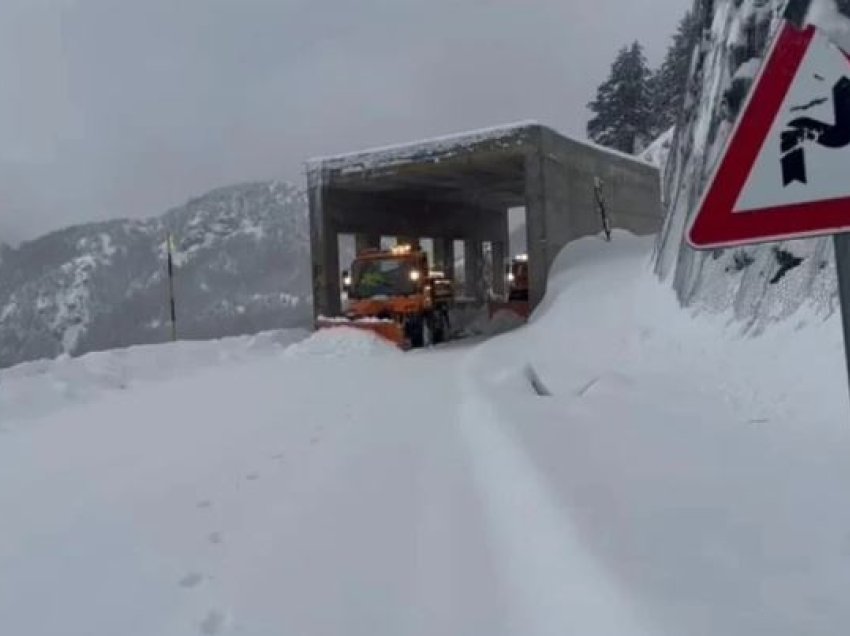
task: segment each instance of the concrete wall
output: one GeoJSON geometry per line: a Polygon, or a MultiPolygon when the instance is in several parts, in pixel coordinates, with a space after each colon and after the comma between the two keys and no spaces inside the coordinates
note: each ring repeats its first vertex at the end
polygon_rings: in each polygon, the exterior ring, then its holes
{"type": "MultiPolygon", "coordinates": [[[[517,137],[521,142],[508,144],[504,152],[515,160],[524,156],[524,184],[510,185],[521,190],[514,196],[525,203],[531,303],[535,307],[545,294],[548,271],[561,249],[570,242],[584,236],[600,234],[603,226],[595,194],[596,178],[601,179],[603,196],[611,226],[641,235],[659,232],[662,221],[658,170],[649,165],[590,145],[565,138],[544,126],[525,127],[517,137]]],[[[500,245],[493,254],[503,251],[508,240],[507,209],[490,209],[429,199],[429,191],[425,185],[406,196],[368,190],[369,178],[363,176],[355,190],[329,183],[326,169],[319,167],[308,171],[313,269],[314,307],[317,314],[337,315],[340,311],[338,233],[360,234],[361,245],[366,244],[366,236],[402,236],[452,240],[459,239],[469,242],[468,256],[478,255],[480,242],[487,241],[500,245]]],[[[466,273],[477,279],[478,263],[470,262],[466,273]]],[[[473,195],[481,188],[480,184],[468,185],[473,195]]],[[[488,148],[486,152],[498,155],[499,149],[488,148]]],[[[502,277],[501,267],[497,265],[496,277],[502,277]]]]}
{"type": "MultiPolygon", "coordinates": [[[[324,182],[324,175],[318,170],[309,175],[309,191],[314,304],[315,315],[335,316],[341,314],[340,295],[338,235],[343,234],[354,234],[360,247],[375,245],[380,236],[392,235],[406,237],[411,244],[425,237],[444,242],[447,252],[446,256],[453,256],[453,239],[460,239],[477,246],[479,254],[482,241],[506,243],[508,234],[507,210],[486,210],[467,205],[459,205],[417,200],[406,200],[379,194],[369,194],[335,189],[324,182]]],[[[477,271],[481,269],[481,263],[474,259],[469,262],[477,271]]],[[[480,280],[482,276],[476,275],[473,280],[480,280]]]]}
{"type": "Polygon", "coordinates": [[[482,209],[472,206],[430,202],[426,200],[406,200],[379,194],[365,194],[325,188],[323,197],[324,215],[334,230],[339,233],[364,234],[377,234],[387,236],[475,239],[482,241],[503,240],[507,232],[507,211],[482,209]]]}
{"type": "Polygon", "coordinates": [[[340,311],[341,282],[339,278],[339,260],[338,231],[333,225],[326,208],[327,189],[324,183],[325,175],[323,171],[318,170],[308,173],[308,196],[309,204],[314,316],[325,315],[329,316],[338,315],[340,311]]]}
{"type": "Polygon", "coordinates": [[[661,204],[660,176],[657,168],[626,156],[562,137],[544,129],[543,142],[544,152],[565,176],[570,185],[569,203],[572,216],[576,219],[576,231],[580,236],[599,231],[602,222],[593,223],[593,218],[600,219],[594,194],[594,180],[601,177],[603,197],[612,226],[639,235],[653,234],[659,231],[663,220],[663,212],[661,204]]]}
{"type": "Polygon", "coordinates": [[[613,228],[624,229],[639,235],[651,234],[659,231],[663,220],[661,203],[659,171],[652,166],[585,144],[564,138],[545,128],[541,128],[538,149],[528,153],[526,159],[526,225],[529,259],[530,304],[535,307],[545,294],[549,269],[560,251],[569,243],[579,238],[600,234],[604,228],[596,197],[596,178],[603,180],[601,190],[609,222],[613,228]]]}

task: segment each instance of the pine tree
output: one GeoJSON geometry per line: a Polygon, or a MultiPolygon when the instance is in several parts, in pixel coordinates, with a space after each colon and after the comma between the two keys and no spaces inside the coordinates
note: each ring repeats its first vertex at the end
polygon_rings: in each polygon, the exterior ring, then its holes
{"type": "Polygon", "coordinates": [[[653,76],[651,86],[654,113],[656,118],[653,127],[653,136],[660,134],[675,124],[683,106],[690,67],[691,56],[698,41],[700,30],[699,21],[692,12],[688,12],[681,21],[666,54],[665,58],[660,68],[653,76]]]}
{"type": "Polygon", "coordinates": [[[650,86],[651,74],[641,45],[636,41],[629,47],[625,47],[620,50],[612,66],[609,78],[598,88],[596,97],[587,107],[595,114],[587,126],[587,134],[596,143],[628,153],[635,153],[643,149],[652,138],[653,127],[652,98],[650,86]]]}

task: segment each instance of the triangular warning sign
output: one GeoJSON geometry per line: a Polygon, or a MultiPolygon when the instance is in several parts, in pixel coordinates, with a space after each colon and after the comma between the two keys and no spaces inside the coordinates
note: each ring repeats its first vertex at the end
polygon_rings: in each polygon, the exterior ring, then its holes
{"type": "Polygon", "coordinates": [[[703,197],[688,234],[688,243],[699,249],[713,248],[850,231],[850,58],[813,27],[801,30],[786,22],[774,41],[720,162],[703,197]]]}

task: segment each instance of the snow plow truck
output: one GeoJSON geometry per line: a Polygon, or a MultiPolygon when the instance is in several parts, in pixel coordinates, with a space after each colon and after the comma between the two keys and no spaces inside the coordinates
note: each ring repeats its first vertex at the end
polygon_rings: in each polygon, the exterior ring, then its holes
{"type": "Polygon", "coordinates": [[[489,305],[491,319],[501,312],[509,312],[524,320],[528,319],[530,313],[529,296],[529,269],[528,256],[523,253],[514,257],[505,267],[505,273],[507,292],[507,300],[493,299],[489,305]]]}
{"type": "Polygon", "coordinates": [[[508,290],[508,301],[529,301],[529,286],[528,257],[524,253],[513,258],[510,263],[506,268],[506,279],[508,290]]]}
{"type": "Polygon", "coordinates": [[[441,272],[430,270],[426,252],[410,245],[400,245],[388,250],[370,249],[359,253],[348,271],[343,272],[343,288],[347,295],[343,317],[319,317],[317,326],[320,330],[344,326],[371,331],[404,349],[424,347],[448,340],[450,336],[449,312],[454,300],[454,283],[441,272]]]}

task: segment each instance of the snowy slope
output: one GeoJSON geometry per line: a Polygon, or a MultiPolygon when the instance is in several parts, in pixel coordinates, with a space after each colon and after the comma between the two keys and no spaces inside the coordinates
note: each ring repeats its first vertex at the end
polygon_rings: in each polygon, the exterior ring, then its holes
{"type": "Polygon", "coordinates": [[[359,332],[328,331],[288,346],[291,333],[260,340],[194,344],[191,352],[170,344],[43,364],[36,375],[19,367],[0,372],[0,507],[5,512],[0,544],[0,633],[157,635],[212,634],[491,634],[833,636],[848,625],[850,440],[848,399],[837,322],[802,314],[749,340],[725,326],[729,316],[695,318],[679,310],[674,293],[655,280],[650,270],[651,241],[616,233],[612,244],[585,238],[560,256],[546,301],[527,326],[497,338],[403,354],[359,332]],[[111,356],[122,359],[123,381],[112,387],[69,369],[100,365],[111,356]],[[174,370],[167,381],[147,381],[143,376],[157,350],[174,370]],[[552,395],[539,398],[529,383],[529,364],[552,395]],[[54,403],[34,408],[35,382],[54,403]],[[85,383],[100,387],[80,401],[72,389],[85,383]]]}
{"type": "Polygon", "coordinates": [[[178,253],[175,286],[178,308],[179,332],[182,338],[211,338],[308,323],[310,315],[309,253],[305,194],[300,190],[282,182],[243,184],[215,190],[157,218],[138,221],[120,220],[76,226],[55,232],[12,249],[0,249],[0,368],[25,360],[145,343],[162,342],[170,337],[164,240],[168,232],[175,234],[178,253]]]}

